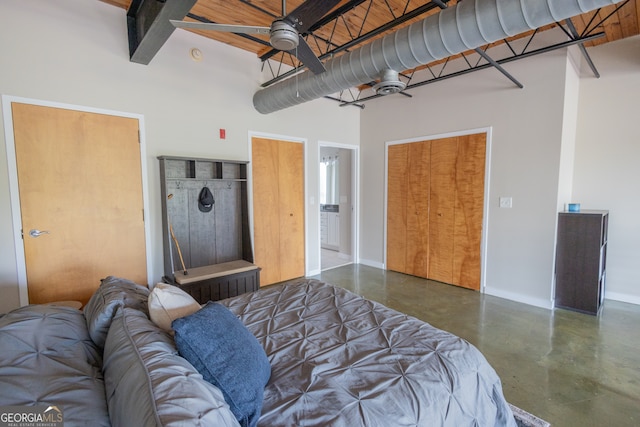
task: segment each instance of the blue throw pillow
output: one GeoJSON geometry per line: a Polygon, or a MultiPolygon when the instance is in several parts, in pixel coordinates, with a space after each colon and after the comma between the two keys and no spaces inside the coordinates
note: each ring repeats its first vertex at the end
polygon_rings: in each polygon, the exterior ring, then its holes
{"type": "Polygon", "coordinates": [[[271,368],[264,350],[255,337],[240,321],[237,317],[225,307],[210,301],[200,310],[188,316],[174,320],[172,326],[175,332],[175,341],[180,355],[190,362],[206,380],[218,387],[242,427],[255,427],[259,419],[263,401],[264,388],[270,378],[271,368]]]}

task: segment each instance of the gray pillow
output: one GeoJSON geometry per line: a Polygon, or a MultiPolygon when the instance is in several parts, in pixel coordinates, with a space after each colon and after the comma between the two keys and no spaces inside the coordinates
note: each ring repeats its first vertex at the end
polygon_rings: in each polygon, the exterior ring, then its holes
{"type": "Polygon", "coordinates": [[[203,379],[191,364],[179,356],[171,336],[156,325],[141,312],[133,309],[119,308],[109,329],[104,350],[104,362],[103,367],[106,393],[110,418],[113,427],[124,426],[129,427],[162,426],[173,427],[196,426],[237,427],[238,423],[229,408],[220,390],[203,379]]]}
{"type": "Polygon", "coordinates": [[[148,289],[129,280],[124,279],[112,276],[106,278],[101,280],[101,284],[85,306],[83,310],[86,321],[89,334],[94,343],[102,350],[104,346],[108,330],[118,307],[128,307],[140,310],[148,316],[147,300],[149,293],[148,289]]]}

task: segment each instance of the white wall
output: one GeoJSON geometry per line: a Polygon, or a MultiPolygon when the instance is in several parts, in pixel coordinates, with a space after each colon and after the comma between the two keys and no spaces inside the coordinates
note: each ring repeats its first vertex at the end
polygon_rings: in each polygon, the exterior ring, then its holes
{"type": "Polygon", "coordinates": [[[561,145],[563,137],[563,118],[565,110],[565,81],[568,64],[566,51],[557,51],[504,65],[506,69],[526,86],[520,90],[497,71],[490,69],[425,86],[411,91],[413,98],[396,95],[368,103],[361,117],[362,193],[362,228],[360,257],[366,264],[381,265],[384,259],[383,235],[384,181],[384,142],[487,127],[492,127],[490,182],[488,197],[489,205],[486,281],[485,292],[549,308],[551,302],[561,145]],[[513,209],[497,208],[500,195],[513,197],[513,209]]]}
{"type": "Polygon", "coordinates": [[[640,35],[593,48],[588,51],[601,74],[601,78],[585,77],[581,80],[573,192],[573,200],[580,203],[582,208],[593,209],[606,209],[610,211],[606,288],[605,297],[640,304],[640,109],[637,104],[640,97],[640,35]]]}
{"type": "MultiPolygon", "coordinates": [[[[320,100],[266,116],[258,114],[252,107],[252,95],[259,85],[260,63],[254,55],[178,29],[148,66],[129,62],[125,10],[98,1],[70,0],[55,2],[44,0],[5,0],[0,3],[0,16],[4,17],[0,32],[0,94],[141,114],[145,117],[148,172],[148,189],[151,211],[151,254],[155,281],[162,276],[162,250],[158,155],[179,155],[248,160],[248,132],[253,131],[307,139],[306,195],[317,200],[318,140],[355,145],[359,143],[359,110],[340,108],[332,101],[320,100]],[[204,60],[195,63],[188,55],[193,46],[203,51],[204,60]],[[218,139],[218,128],[226,128],[227,140],[218,139]]],[[[0,313],[19,305],[15,253],[13,241],[4,131],[4,126],[0,130],[0,289],[0,313]]],[[[307,229],[312,231],[307,238],[309,270],[318,270],[317,215],[308,215],[307,229]]],[[[307,206],[313,213],[318,209],[316,203],[307,206]]]]}
{"type": "Polygon", "coordinates": [[[579,77],[580,57],[575,55],[581,55],[578,49],[577,48],[570,50],[567,59],[567,72],[565,76],[564,105],[564,118],[562,130],[562,139],[560,157],[559,181],[557,211],[565,210],[565,205],[572,201],[572,191],[575,156],[576,139],[578,108],[580,81],[579,77]]]}
{"type": "MultiPolygon", "coordinates": [[[[317,199],[317,140],[361,146],[361,219],[360,258],[365,263],[382,266],[384,255],[383,240],[384,142],[489,126],[493,128],[489,198],[487,292],[543,306],[551,300],[556,211],[567,194],[585,208],[610,209],[611,215],[606,297],[640,303],[640,222],[636,219],[640,208],[640,167],[640,133],[636,101],[640,94],[640,38],[637,37],[589,49],[602,77],[597,80],[585,72],[577,85],[566,53],[555,52],[505,65],[526,87],[520,91],[495,70],[486,70],[411,91],[413,98],[394,96],[369,102],[364,111],[354,108],[338,108],[331,101],[319,100],[265,116],[256,113],[250,101],[260,79],[259,62],[254,55],[177,30],[149,66],[129,63],[124,10],[97,1],[67,0],[63,2],[8,0],[0,1],[0,15],[6,17],[0,29],[0,94],[144,114],[147,138],[148,184],[151,212],[153,274],[158,280],[162,274],[162,251],[158,169],[156,156],[163,154],[248,160],[248,131],[254,131],[307,139],[307,197],[317,199]],[[571,177],[571,120],[579,95],[574,163],[571,177]],[[191,47],[198,47],[204,54],[204,61],[197,63],[188,58],[191,47]],[[498,209],[499,196],[513,196],[513,209],[498,209]],[[227,129],[227,140],[218,140],[218,128],[227,129]]],[[[3,127],[0,129],[0,313],[19,305],[3,127]]],[[[308,215],[308,270],[319,270],[318,215],[308,215]]],[[[317,212],[317,205],[307,205],[310,212],[317,212]]]]}
{"type": "Polygon", "coordinates": [[[577,73],[575,64],[583,61],[577,50],[559,51],[508,64],[504,67],[526,86],[523,90],[515,89],[494,70],[486,70],[411,91],[414,98],[389,97],[368,103],[361,119],[362,174],[362,222],[361,253],[362,263],[383,266],[384,142],[491,126],[493,131],[490,178],[486,292],[539,306],[550,306],[553,296],[554,247],[557,211],[570,201],[580,202],[585,209],[609,209],[611,214],[607,263],[606,298],[640,304],[640,222],[637,218],[640,211],[640,131],[637,101],[640,97],[640,36],[588,49],[602,77],[597,80],[584,63],[577,73]],[[497,208],[499,196],[513,196],[513,209],[497,208]]]}

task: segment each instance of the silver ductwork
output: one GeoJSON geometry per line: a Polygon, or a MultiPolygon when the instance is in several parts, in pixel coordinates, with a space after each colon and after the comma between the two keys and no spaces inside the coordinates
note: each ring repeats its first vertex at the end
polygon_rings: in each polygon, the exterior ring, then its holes
{"type": "Polygon", "coordinates": [[[451,7],[357,49],[329,61],[325,64],[326,72],[317,75],[307,71],[297,76],[274,84],[255,93],[253,99],[254,106],[259,113],[267,114],[342,91],[378,79],[386,70],[405,71],[453,55],[584,13],[619,2],[619,0],[465,0],[451,7]]]}

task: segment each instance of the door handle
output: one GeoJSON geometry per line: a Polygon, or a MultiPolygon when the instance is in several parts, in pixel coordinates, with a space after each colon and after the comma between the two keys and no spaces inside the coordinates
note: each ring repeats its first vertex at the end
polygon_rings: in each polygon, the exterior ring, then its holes
{"type": "Polygon", "coordinates": [[[33,238],[36,238],[44,234],[50,234],[50,232],[45,230],[41,231],[36,229],[32,229],[29,231],[29,235],[33,238]]]}

